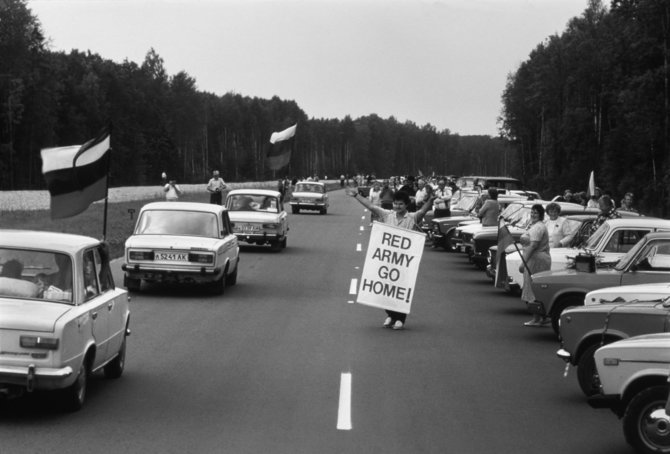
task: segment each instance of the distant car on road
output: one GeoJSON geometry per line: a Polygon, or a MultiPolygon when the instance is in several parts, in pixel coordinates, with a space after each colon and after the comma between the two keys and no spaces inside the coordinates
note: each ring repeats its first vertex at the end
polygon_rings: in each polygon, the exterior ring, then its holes
{"type": "Polygon", "coordinates": [[[239,240],[248,244],[267,245],[275,252],[285,248],[287,244],[287,235],[289,228],[288,217],[280,193],[276,191],[257,189],[238,189],[229,192],[225,202],[233,227],[233,231],[239,240]]]}
{"type": "Polygon", "coordinates": [[[125,244],[124,283],[129,291],[140,291],[142,281],[207,285],[212,292],[222,294],[226,286],[235,285],[237,281],[239,258],[239,248],[237,238],[233,233],[227,210],[223,207],[215,204],[188,202],[155,202],[144,205],[139,214],[133,234],[127,239],[125,244]]]}
{"type": "Polygon", "coordinates": [[[298,214],[302,210],[306,210],[319,211],[320,214],[326,214],[329,206],[329,197],[327,193],[327,189],[325,183],[319,182],[298,182],[292,194],[289,202],[293,214],[298,214]]]}
{"type": "Polygon", "coordinates": [[[107,378],[118,378],[123,374],[126,354],[126,337],[129,333],[129,301],[126,291],[115,287],[110,267],[107,246],[98,240],[89,237],[59,233],[16,230],[1,230],[0,235],[0,397],[12,397],[38,390],[55,390],[60,391],[64,407],[72,412],[81,409],[86,399],[89,375],[101,369],[107,378]]]}

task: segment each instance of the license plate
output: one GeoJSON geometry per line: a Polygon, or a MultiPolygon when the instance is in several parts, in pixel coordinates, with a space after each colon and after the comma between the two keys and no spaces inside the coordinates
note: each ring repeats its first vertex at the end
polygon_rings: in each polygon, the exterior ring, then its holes
{"type": "Polygon", "coordinates": [[[237,232],[250,233],[257,232],[261,230],[261,228],[259,225],[251,224],[241,224],[243,225],[236,226],[234,230],[237,232]]]}
{"type": "Polygon", "coordinates": [[[305,203],[305,204],[309,203],[313,203],[313,200],[307,199],[302,199],[301,198],[300,203],[305,203]]]}
{"type": "Polygon", "coordinates": [[[188,253],[183,253],[161,252],[154,252],[154,260],[159,261],[188,261],[188,253]]]}
{"type": "Polygon", "coordinates": [[[465,245],[461,245],[459,246],[460,252],[466,252],[467,247],[465,245]]]}

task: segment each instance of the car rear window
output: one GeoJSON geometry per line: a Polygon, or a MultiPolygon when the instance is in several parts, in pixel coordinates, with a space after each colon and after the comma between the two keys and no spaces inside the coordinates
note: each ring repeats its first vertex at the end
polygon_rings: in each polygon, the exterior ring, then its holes
{"type": "Polygon", "coordinates": [[[0,297],[26,298],[33,299],[44,299],[67,302],[72,302],[72,261],[68,255],[51,251],[4,248],[0,248],[0,297]]]}
{"type": "Polygon", "coordinates": [[[157,210],[147,210],[142,213],[135,230],[135,234],[150,234],[173,235],[195,236],[206,237],[218,237],[218,224],[216,215],[212,213],[193,211],[157,210]]]}

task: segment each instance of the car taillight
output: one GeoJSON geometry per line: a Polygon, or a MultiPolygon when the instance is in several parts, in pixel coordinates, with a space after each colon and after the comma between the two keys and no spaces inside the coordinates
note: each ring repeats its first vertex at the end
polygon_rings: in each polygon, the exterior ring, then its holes
{"type": "Polygon", "coordinates": [[[267,224],[263,224],[262,226],[263,228],[272,229],[277,229],[279,226],[279,224],[275,223],[269,223],[267,224]]]}
{"type": "Polygon", "coordinates": [[[42,349],[57,350],[59,343],[59,339],[55,338],[51,338],[36,336],[20,336],[20,343],[21,347],[26,348],[33,348],[42,349]]]}
{"type": "Polygon", "coordinates": [[[213,264],[214,262],[214,256],[211,254],[193,253],[189,253],[188,258],[189,262],[203,263],[208,264],[213,264]]]}
{"type": "Polygon", "coordinates": [[[144,251],[132,250],[130,251],[129,252],[129,260],[153,260],[154,256],[153,251],[144,251]]]}

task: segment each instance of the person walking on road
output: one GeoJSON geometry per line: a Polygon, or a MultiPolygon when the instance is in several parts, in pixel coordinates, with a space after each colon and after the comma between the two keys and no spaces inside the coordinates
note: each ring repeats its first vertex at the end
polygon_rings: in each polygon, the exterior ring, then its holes
{"type": "Polygon", "coordinates": [[[223,179],[220,178],[219,170],[214,170],[212,177],[209,181],[206,188],[210,195],[210,203],[213,204],[222,205],[222,193],[227,187],[223,179]]]}
{"type": "MultiPolygon", "coordinates": [[[[346,194],[354,198],[366,208],[379,217],[386,224],[410,230],[420,230],[419,226],[426,213],[430,208],[435,197],[432,193],[430,197],[418,211],[414,212],[408,211],[411,201],[409,194],[403,191],[398,191],[394,193],[393,200],[393,209],[389,210],[373,205],[370,200],[360,195],[357,189],[349,187],[345,189],[346,194]]],[[[396,330],[403,329],[406,321],[407,314],[388,310],[386,310],[387,317],[383,324],[384,327],[396,330]]]]}

